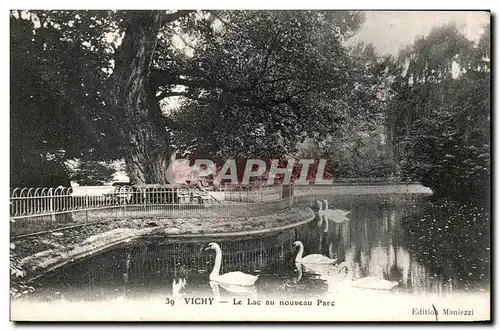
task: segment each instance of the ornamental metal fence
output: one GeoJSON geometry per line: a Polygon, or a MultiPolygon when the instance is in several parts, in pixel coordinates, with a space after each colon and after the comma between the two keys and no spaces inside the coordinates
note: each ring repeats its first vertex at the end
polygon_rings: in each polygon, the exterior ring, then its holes
{"type": "Polygon", "coordinates": [[[427,196],[433,194],[430,189],[414,183],[387,183],[383,185],[371,185],[359,179],[357,185],[332,186],[326,185],[295,186],[278,184],[267,186],[263,185],[204,187],[185,187],[166,185],[126,186],[112,186],[40,188],[16,188],[11,191],[10,206],[11,236],[28,235],[45,231],[53,231],[63,228],[110,220],[161,218],[196,218],[200,219],[219,218],[253,217],[272,214],[296,205],[305,206],[315,206],[318,199],[328,198],[331,207],[342,205],[351,207],[361,196],[372,197],[376,200],[390,196],[427,196]],[[342,203],[347,199],[349,203],[342,203]]]}
{"type": "Polygon", "coordinates": [[[205,218],[228,217],[247,217],[271,214],[293,206],[293,195],[292,187],[288,185],[254,186],[186,187],[167,185],[147,185],[145,186],[115,186],[36,188],[16,188],[11,191],[10,206],[11,236],[17,236],[58,229],[71,226],[116,219],[165,218],[205,218]]]}

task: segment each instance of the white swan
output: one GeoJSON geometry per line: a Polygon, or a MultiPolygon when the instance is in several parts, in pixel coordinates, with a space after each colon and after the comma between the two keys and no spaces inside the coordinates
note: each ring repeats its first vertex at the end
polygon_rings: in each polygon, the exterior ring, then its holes
{"type": "Polygon", "coordinates": [[[390,281],[382,279],[375,277],[366,277],[354,280],[352,280],[352,271],[346,262],[341,262],[338,267],[340,273],[347,269],[347,274],[346,276],[349,281],[351,286],[361,288],[367,289],[382,290],[389,290],[393,288],[399,284],[398,282],[390,281]]]}
{"type": "Polygon", "coordinates": [[[332,264],[336,263],[336,259],[331,259],[323,255],[319,254],[311,254],[304,257],[303,258],[304,247],[302,242],[300,241],[296,241],[293,243],[293,247],[299,247],[299,251],[297,255],[296,254],[295,262],[297,263],[308,264],[332,264]]]}
{"type": "Polygon", "coordinates": [[[220,246],[216,243],[210,243],[205,250],[213,249],[216,253],[215,264],[213,269],[209,277],[210,280],[223,284],[229,285],[246,286],[250,286],[255,283],[259,276],[249,275],[251,274],[246,274],[240,271],[226,273],[219,276],[222,260],[222,252],[220,246]]]}
{"type": "Polygon", "coordinates": [[[295,266],[298,272],[297,276],[293,278],[293,282],[296,283],[297,283],[301,280],[303,276],[302,267],[301,263],[295,262],[295,266]]]}
{"type": "Polygon", "coordinates": [[[349,220],[346,216],[351,212],[338,209],[336,209],[332,210],[328,209],[328,201],[324,198],[325,208],[326,209],[322,209],[322,205],[320,201],[318,199],[317,203],[319,207],[319,209],[318,213],[323,215],[329,219],[330,219],[336,223],[342,223],[348,220],[349,220]]]}

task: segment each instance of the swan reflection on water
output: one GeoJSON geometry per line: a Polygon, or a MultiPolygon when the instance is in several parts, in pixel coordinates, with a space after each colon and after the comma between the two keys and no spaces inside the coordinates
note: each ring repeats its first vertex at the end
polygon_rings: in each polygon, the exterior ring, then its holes
{"type": "Polygon", "coordinates": [[[247,286],[233,285],[220,283],[216,281],[210,281],[209,284],[212,290],[213,296],[219,301],[222,297],[220,293],[220,288],[226,291],[230,294],[230,297],[239,296],[243,296],[248,297],[252,299],[257,299],[257,292],[254,286],[247,286]]]}
{"type": "Polygon", "coordinates": [[[177,279],[175,278],[173,279],[172,290],[172,295],[174,300],[182,298],[183,294],[180,292],[185,288],[186,284],[186,280],[185,278],[181,278],[177,279]]]}
{"type": "Polygon", "coordinates": [[[354,287],[366,289],[381,290],[390,290],[397,286],[399,283],[394,281],[390,281],[376,277],[371,276],[354,279],[353,275],[352,268],[348,263],[343,262],[338,265],[338,272],[343,273],[347,284],[354,287]]]}
{"type": "Polygon", "coordinates": [[[297,273],[296,276],[294,273],[294,276],[289,279],[286,279],[283,283],[283,288],[285,289],[289,287],[291,287],[298,283],[299,283],[303,276],[302,265],[301,263],[295,262],[295,266],[294,271],[298,272],[297,273]]]}
{"type": "Polygon", "coordinates": [[[324,222],[325,224],[323,232],[328,234],[329,230],[329,222],[330,220],[335,223],[340,224],[344,223],[350,219],[345,216],[350,213],[350,211],[346,211],[339,209],[332,210],[328,209],[328,202],[325,198],[324,202],[325,204],[325,208],[324,210],[321,201],[317,200],[316,202],[318,206],[318,217],[319,219],[317,224],[319,228],[324,222]]]}

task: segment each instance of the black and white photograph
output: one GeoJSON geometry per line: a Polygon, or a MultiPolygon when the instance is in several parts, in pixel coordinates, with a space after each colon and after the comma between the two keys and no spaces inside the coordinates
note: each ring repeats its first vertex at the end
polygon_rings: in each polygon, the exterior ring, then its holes
{"type": "Polygon", "coordinates": [[[247,322],[491,322],[491,137],[492,133],[491,68],[491,14],[489,10],[287,10],[167,9],[45,9],[9,9],[9,160],[10,320],[15,322],[68,321],[247,322]]]}

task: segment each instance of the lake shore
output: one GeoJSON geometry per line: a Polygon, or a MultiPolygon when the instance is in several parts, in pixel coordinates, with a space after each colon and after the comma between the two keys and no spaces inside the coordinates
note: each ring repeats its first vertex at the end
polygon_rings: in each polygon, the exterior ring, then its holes
{"type": "Polygon", "coordinates": [[[22,285],[49,271],[60,267],[75,260],[89,256],[123,243],[147,237],[179,238],[214,237],[246,235],[257,235],[271,233],[304,224],[314,219],[315,214],[310,207],[293,207],[278,213],[256,217],[199,219],[195,218],[157,219],[148,218],[125,220],[111,220],[76,228],[72,228],[15,239],[11,243],[11,281],[15,295],[30,290],[22,285]]]}
{"type": "Polygon", "coordinates": [[[216,217],[198,218],[194,217],[176,218],[148,217],[126,218],[114,218],[104,221],[100,221],[82,226],[72,226],[29,236],[11,239],[11,291],[14,296],[31,290],[27,284],[31,281],[50,271],[82,258],[90,256],[124,243],[141,238],[193,239],[202,238],[216,238],[233,237],[269,234],[310,222],[316,215],[309,206],[318,194],[326,197],[326,193],[333,195],[343,192],[353,196],[367,196],[375,192],[383,196],[391,197],[397,193],[402,194],[415,194],[419,196],[429,196],[428,188],[418,185],[389,185],[366,185],[338,188],[317,188],[313,190],[306,188],[298,188],[296,192],[297,198],[297,203],[294,207],[272,214],[263,216],[226,218],[216,217]]]}

